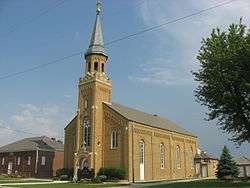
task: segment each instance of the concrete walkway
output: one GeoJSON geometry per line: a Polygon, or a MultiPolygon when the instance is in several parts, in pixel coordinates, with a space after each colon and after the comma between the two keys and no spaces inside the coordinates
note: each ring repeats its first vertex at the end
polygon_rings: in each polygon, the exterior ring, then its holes
{"type": "Polygon", "coordinates": [[[24,183],[26,182],[12,183],[2,183],[1,182],[0,187],[1,188],[1,186],[5,186],[3,187],[6,188],[6,186],[14,186],[12,185],[16,186],[21,185],[19,186],[24,185],[37,185],[52,184],[62,184],[70,182],[68,181],[41,181],[41,182],[39,181],[37,182],[28,182],[24,183]]]}

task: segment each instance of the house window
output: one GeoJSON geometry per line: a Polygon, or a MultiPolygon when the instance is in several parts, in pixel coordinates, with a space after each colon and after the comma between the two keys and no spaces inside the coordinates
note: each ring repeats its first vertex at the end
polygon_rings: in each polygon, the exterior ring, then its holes
{"type": "Polygon", "coordinates": [[[21,161],[21,157],[18,157],[17,160],[17,165],[20,165],[21,161]]]}
{"type": "Polygon", "coordinates": [[[145,146],[143,145],[145,145],[143,140],[142,139],[139,143],[139,150],[140,148],[139,154],[139,158],[140,164],[144,164],[144,155],[145,149],[144,148],[145,146]]]}
{"type": "Polygon", "coordinates": [[[163,169],[165,168],[165,147],[163,143],[161,143],[160,146],[160,168],[163,169]]]}
{"type": "Polygon", "coordinates": [[[191,169],[194,169],[194,156],[193,149],[194,148],[190,147],[189,157],[191,169]]]}
{"type": "Polygon", "coordinates": [[[91,138],[91,126],[89,120],[84,120],[84,135],[83,133],[84,137],[84,145],[86,146],[90,146],[91,138]]]}
{"type": "Polygon", "coordinates": [[[118,132],[114,130],[111,132],[111,149],[117,148],[118,146],[118,132]]]}
{"type": "Polygon", "coordinates": [[[177,169],[180,169],[181,167],[181,152],[180,147],[178,144],[176,147],[176,165],[177,169]]]}
{"type": "Polygon", "coordinates": [[[31,165],[31,157],[29,156],[28,158],[27,165],[31,165]]]}
{"type": "Polygon", "coordinates": [[[97,71],[98,71],[98,62],[95,62],[94,65],[94,70],[97,71]]]}
{"type": "Polygon", "coordinates": [[[4,165],[5,163],[5,158],[3,156],[1,164],[4,165]]]}
{"type": "Polygon", "coordinates": [[[45,165],[46,163],[46,157],[44,156],[42,156],[41,161],[41,165],[45,165]]]}
{"type": "Polygon", "coordinates": [[[102,63],[102,72],[104,72],[104,63],[102,63]]]}

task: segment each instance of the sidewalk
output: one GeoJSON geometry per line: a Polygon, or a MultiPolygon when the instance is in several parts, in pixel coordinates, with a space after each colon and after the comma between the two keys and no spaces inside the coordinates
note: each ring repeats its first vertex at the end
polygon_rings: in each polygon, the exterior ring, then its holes
{"type": "Polygon", "coordinates": [[[68,181],[42,181],[40,182],[28,182],[24,183],[26,182],[19,183],[21,182],[17,183],[2,183],[0,184],[0,188],[2,188],[3,185],[4,187],[5,188],[7,187],[5,186],[11,186],[15,185],[13,186],[20,185],[36,185],[51,184],[62,184],[70,182],[68,181]]]}

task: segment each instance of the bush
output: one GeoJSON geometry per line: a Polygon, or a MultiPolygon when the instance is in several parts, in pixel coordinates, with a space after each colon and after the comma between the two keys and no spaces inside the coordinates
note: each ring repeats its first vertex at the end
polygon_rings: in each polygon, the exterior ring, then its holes
{"type": "Polygon", "coordinates": [[[105,178],[108,180],[121,180],[125,179],[126,173],[124,168],[108,167],[110,168],[101,168],[97,175],[99,176],[103,175],[107,177],[105,178]]]}
{"type": "Polygon", "coordinates": [[[92,182],[97,183],[102,183],[103,182],[100,176],[96,176],[92,181],[92,182]]]}
{"type": "Polygon", "coordinates": [[[61,180],[68,180],[73,178],[73,170],[64,168],[60,169],[59,168],[56,172],[56,176],[61,180]]]}
{"type": "Polygon", "coordinates": [[[90,169],[90,171],[88,168],[84,167],[83,170],[80,170],[79,168],[78,173],[78,177],[79,181],[81,179],[92,179],[90,180],[94,179],[95,175],[94,169],[90,169]]]}

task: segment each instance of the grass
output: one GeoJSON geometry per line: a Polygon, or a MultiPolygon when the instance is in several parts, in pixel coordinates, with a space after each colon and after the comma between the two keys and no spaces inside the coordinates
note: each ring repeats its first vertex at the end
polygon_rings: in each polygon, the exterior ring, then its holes
{"type": "Polygon", "coordinates": [[[211,180],[205,180],[201,181],[197,181],[181,183],[166,184],[162,183],[162,184],[146,186],[148,187],[155,188],[153,187],[162,188],[239,188],[237,187],[244,188],[250,188],[250,182],[237,182],[229,181],[211,180]]]}
{"type": "Polygon", "coordinates": [[[87,188],[99,188],[103,187],[101,188],[108,187],[117,187],[119,186],[120,187],[125,185],[113,184],[90,184],[76,183],[78,184],[71,183],[67,183],[65,184],[54,184],[38,185],[24,185],[12,186],[7,186],[10,187],[29,188],[84,188],[82,187],[87,188]]]}

